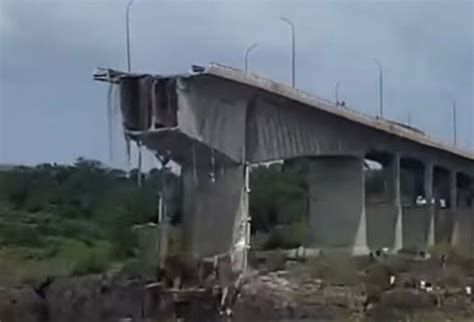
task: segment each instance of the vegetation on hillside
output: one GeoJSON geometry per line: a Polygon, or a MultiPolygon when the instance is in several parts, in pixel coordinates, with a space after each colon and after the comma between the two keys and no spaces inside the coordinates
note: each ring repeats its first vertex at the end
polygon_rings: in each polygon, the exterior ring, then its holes
{"type": "MultiPolygon", "coordinates": [[[[38,276],[79,274],[102,271],[115,262],[120,262],[135,255],[136,239],[131,228],[136,224],[157,221],[157,197],[166,176],[166,186],[177,186],[179,178],[169,170],[164,172],[155,168],[143,175],[143,185],[137,188],[137,170],[132,170],[129,178],[123,170],[108,168],[99,162],[80,158],[72,165],[43,164],[33,167],[20,167],[0,172],[0,280],[4,277],[23,280],[34,279],[38,276]]],[[[265,248],[294,247],[300,245],[306,238],[307,230],[306,211],[306,190],[303,177],[294,171],[283,171],[281,164],[253,168],[251,175],[252,190],[250,204],[253,232],[264,237],[263,242],[265,248]]],[[[179,222],[179,206],[174,205],[173,224],[179,222]]],[[[174,203],[179,203],[179,196],[175,196],[174,203]]],[[[180,194],[177,188],[174,194],[180,194]]]]}
{"type": "MultiPolygon", "coordinates": [[[[56,165],[44,164],[33,167],[18,167],[9,171],[0,172],[0,276],[15,275],[20,279],[34,278],[36,274],[66,275],[101,271],[115,261],[120,261],[132,255],[135,247],[131,227],[136,224],[152,221],[156,218],[156,199],[162,183],[160,170],[152,169],[144,178],[142,187],[137,187],[136,182],[137,171],[132,171],[129,179],[124,171],[107,168],[99,162],[79,158],[73,165],[56,165]]],[[[176,180],[176,176],[167,171],[166,180],[176,180]]]]}

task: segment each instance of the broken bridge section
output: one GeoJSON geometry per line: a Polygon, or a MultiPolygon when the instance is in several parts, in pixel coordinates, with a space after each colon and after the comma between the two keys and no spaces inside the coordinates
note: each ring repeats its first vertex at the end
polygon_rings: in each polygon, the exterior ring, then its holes
{"type": "Polygon", "coordinates": [[[404,247],[424,249],[431,246],[445,233],[449,242],[460,244],[472,243],[471,233],[474,214],[474,155],[434,140],[418,130],[390,121],[366,116],[345,107],[339,107],[323,99],[310,96],[293,88],[222,66],[212,65],[189,73],[168,76],[127,74],[110,70],[100,70],[94,78],[114,84],[120,88],[125,134],[160,155],[166,155],[182,166],[187,250],[196,257],[213,255],[232,250],[237,245],[248,244],[248,238],[242,243],[243,236],[248,234],[248,199],[245,172],[248,164],[287,159],[310,163],[307,176],[310,189],[310,214],[313,233],[313,247],[330,250],[343,250],[352,254],[360,254],[383,247],[398,250],[404,247]],[[377,199],[367,193],[365,185],[368,173],[364,168],[364,158],[372,158],[384,165],[384,199],[377,199]],[[446,233],[439,224],[445,217],[454,223],[446,233]]]}

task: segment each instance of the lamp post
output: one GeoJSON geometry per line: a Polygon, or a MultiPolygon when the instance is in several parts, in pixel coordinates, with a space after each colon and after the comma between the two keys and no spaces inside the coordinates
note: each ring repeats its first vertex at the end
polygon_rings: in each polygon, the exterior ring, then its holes
{"type": "MultiPolygon", "coordinates": [[[[130,9],[134,1],[135,0],[129,0],[126,7],[126,40],[127,70],[130,74],[131,68],[130,45],[130,9]]],[[[142,183],[141,177],[142,157],[141,142],[137,142],[138,161],[137,182],[138,187],[141,187],[142,183]]],[[[127,150],[131,149],[130,148],[129,145],[130,143],[127,138],[127,150]]]]}
{"type": "Polygon", "coordinates": [[[452,107],[453,125],[453,141],[455,147],[457,144],[457,111],[456,102],[454,98],[452,101],[452,107]]]}
{"type": "Polygon", "coordinates": [[[248,60],[250,52],[258,46],[259,45],[255,43],[255,44],[252,45],[248,47],[245,53],[245,60],[244,64],[245,68],[245,73],[247,73],[248,69],[248,60]]]}
{"type": "Polygon", "coordinates": [[[339,80],[336,84],[335,91],[335,96],[336,106],[339,106],[339,88],[340,84],[339,80]]]}
{"type": "Polygon", "coordinates": [[[130,25],[129,18],[130,8],[134,1],[135,0],[129,0],[129,1],[126,8],[126,44],[127,64],[127,71],[129,72],[131,71],[131,67],[130,48],[130,25]]]}
{"type": "Polygon", "coordinates": [[[373,58],[376,63],[379,69],[379,114],[382,119],[384,115],[383,104],[383,68],[381,64],[377,58],[373,58]]]}
{"type": "Polygon", "coordinates": [[[281,20],[288,24],[289,25],[291,29],[292,45],[292,59],[291,57],[292,63],[292,87],[295,87],[295,31],[294,24],[289,19],[285,17],[281,17],[281,20]]]}
{"type": "Polygon", "coordinates": [[[457,110],[456,101],[453,95],[449,92],[446,93],[446,94],[452,104],[451,106],[452,114],[452,135],[453,145],[456,146],[457,144],[457,110]]]}

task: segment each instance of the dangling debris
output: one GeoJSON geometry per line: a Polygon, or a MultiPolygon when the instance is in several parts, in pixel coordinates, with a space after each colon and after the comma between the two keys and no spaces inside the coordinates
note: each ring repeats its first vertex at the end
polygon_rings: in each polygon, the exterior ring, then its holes
{"type": "Polygon", "coordinates": [[[109,162],[111,165],[113,158],[113,141],[112,124],[113,120],[112,119],[112,107],[113,101],[112,103],[113,86],[115,86],[111,83],[109,83],[107,97],[107,107],[108,137],[108,154],[109,162]]]}
{"type": "Polygon", "coordinates": [[[196,158],[195,144],[193,142],[192,147],[192,166],[193,176],[194,184],[197,185],[198,183],[197,171],[196,158]]]}
{"type": "Polygon", "coordinates": [[[209,174],[210,179],[212,183],[215,183],[216,179],[216,172],[215,155],[215,151],[212,147],[211,150],[211,168],[209,174]]]}
{"type": "Polygon", "coordinates": [[[137,179],[137,183],[138,187],[141,187],[142,183],[142,146],[141,141],[137,141],[138,159],[138,168],[137,179]]]}

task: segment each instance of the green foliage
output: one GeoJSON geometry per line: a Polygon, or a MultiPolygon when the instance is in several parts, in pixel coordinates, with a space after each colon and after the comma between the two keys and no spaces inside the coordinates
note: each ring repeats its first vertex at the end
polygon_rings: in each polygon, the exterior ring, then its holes
{"type": "Polygon", "coordinates": [[[309,231],[309,227],[308,223],[304,222],[299,222],[288,225],[277,227],[271,232],[266,240],[263,245],[263,249],[267,250],[276,249],[292,249],[306,244],[308,240],[309,231]]]}
{"type": "Polygon", "coordinates": [[[473,257],[472,249],[467,248],[458,246],[454,246],[449,243],[439,243],[430,250],[430,251],[435,259],[440,260],[443,255],[445,256],[450,263],[463,264],[470,261],[473,257]]]}
{"type": "Polygon", "coordinates": [[[359,273],[360,267],[360,263],[357,262],[357,259],[343,256],[322,256],[324,257],[314,258],[309,260],[303,265],[297,268],[297,274],[306,274],[313,278],[318,278],[323,280],[327,283],[334,285],[355,285],[361,281],[361,277],[359,273]]]}
{"type": "MultiPolygon", "coordinates": [[[[178,187],[176,175],[153,168],[143,179],[143,185],[137,188],[136,181],[137,171],[132,171],[129,178],[123,170],[110,169],[97,161],[80,158],[72,165],[43,164],[35,167],[18,167],[13,170],[0,172],[0,246],[3,269],[9,265],[23,276],[34,276],[49,272],[53,274],[80,274],[102,270],[111,262],[127,260],[136,253],[136,239],[132,231],[132,226],[156,220],[157,194],[163,185],[178,187]],[[9,253],[9,249],[16,250],[18,254],[9,253]]],[[[305,169],[290,163],[283,166],[278,164],[253,168],[251,175],[250,209],[253,230],[268,234],[269,238],[263,241],[265,248],[293,248],[306,243],[308,234],[307,213],[307,189],[304,178],[305,169]]],[[[182,237],[171,233],[171,253],[179,252],[182,237]]]]}
{"type": "MultiPolygon", "coordinates": [[[[20,279],[32,278],[43,273],[60,274],[80,274],[100,271],[106,268],[110,262],[122,259],[132,254],[136,244],[130,228],[135,224],[147,222],[156,218],[156,196],[162,184],[163,171],[155,169],[144,179],[142,187],[137,187],[135,179],[127,177],[123,170],[109,169],[97,161],[80,158],[72,165],[55,165],[45,164],[34,167],[19,167],[13,170],[0,172],[0,258],[2,270],[6,270],[10,267],[20,279]]],[[[167,171],[166,178],[169,184],[176,180],[176,176],[167,171]]]]}
{"type": "Polygon", "coordinates": [[[282,251],[276,250],[274,251],[273,251],[269,254],[267,259],[266,266],[272,271],[284,270],[286,267],[286,257],[285,255],[282,251]]]}
{"type": "Polygon", "coordinates": [[[274,164],[269,166],[260,166],[253,169],[250,178],[250,183],[252,191],[250,195],[250,211],[252,218],[252,229],[259,231],[270,231],[277,225],[285,225],[297,222],[305,221],[307,218],[307,188],[303,176],[300,172],[289,169],[283,170],[281,164],[274,164]]]}
{"type": "Polygon", "coordinates": [[[0,261],[2,264],[0,268],[0,282],[28,282],[35,283],[42,280],[47,276],[63,276],[102,272],[112,263],[112,247],[110,242],[106,241],[97,241],[93,244],[89,246],[79,240],[63,238],[49,240],[47,247],[41,248],[12,246],[0,250],[0,261]]]}

